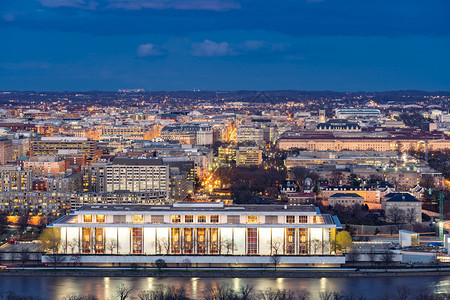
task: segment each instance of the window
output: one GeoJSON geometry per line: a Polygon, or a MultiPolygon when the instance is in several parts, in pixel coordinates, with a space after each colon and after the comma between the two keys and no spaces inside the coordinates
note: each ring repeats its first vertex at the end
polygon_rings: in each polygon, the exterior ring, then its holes
{"type": "Polygon", "coordinates": [[[134,252],[132,253],[138,254],[142,253],[142,228],[133,228],[132,231],[133,247],[132,251],[134,252]]]}
{"type": "Polygon", "coordinates": [[[143,219],[143,215],[134,215],[134,223],[142,224],[144,220],[143,219]]]}
{"type": "Polygon", "coordinates": [[[186,215],[185,218],[185,223],[193,223],[194,220],[193,215],[186,215]]]}
{"type": "Polygon", "coordinates": [[[104,253],[104,239],[103,228],[95,228],[95,253],[100,254],[104,253]]]}
{"type": "Polygon", "coordinates": [[[91,237],[90,239],[91,233],[91,228],[82,228],[82,253],[90,253],[91,251],[91,237]]]}
{"type": "Polygon", "coordinates": [[[197,219],[198,223],[206,223],[206,216],[204,215],[199,215],[197,219]]]}
{"type": "Polygon", "coordinates": [[[173,254],[177,254],[180,253],[180,228],[172,228],[171,231],[171,238],[172,242],[171,244],[172,248],[172,252],[173,254]]]}
{"type": "Polygon", "coordinates": [[[248,220],[247,223],[250,224],[257,224],[257,216],[248,216],[248,220]]]}
{"type": "Polygon", "coordinates": [[[219,223],[219,216],[217,215],[211,215],[210,218],[210,222],[213,223],[219,223]]]}
{"type": "Polygon", "coordinates": [[[85,223],[89,223],[92,222],[92,215],[84,215],[84,221],[85,223]]]}
{"type": "Polygon", "coordinates": [[[206,245],[205,241],[206,241],[205,237],[206,233],[206,229],[204,228],[198,228],[197,231],[197,253],[199,254],[203,254],[205,253],[206,245]]]}
{"type": "Polygon", "coordinates": [[[211,254],[215,254],[219,253],[218,235],[218,228],[211,228],[210,231],[210,252],[211,254]]]}
{"type": "Polygon", "coordinates": [[[303,223],[304,224],[308,223],[308,221],[307,216],[299,216],[299,223],[303,223]]]}
{"type": "Polygon", "coordinates": [[[97,223],[104,223],[105,221],[105,215],[97,215],[96,219],[97,221],[97,223]]]}
{"type": "Polygon", "coordinates": [[[257,254],[258,250],[257,248],[258,242],[257,228],[249,228],[247,229],[248,247],[248,254],[257,254]]]}
{"type": "Polygon", "coordinates": [[[193,229],[191,228],[185,228],[184,231],[184,253],[187,254],[191,254],[193,249],[193,229]]]}
{"type": "Polygon", "coordinates": [[[286,223],[295,223],[295,216],[286,216],[286,223]]]}
{"type": "Polygon", "coordinates": [[[289,254],[295,254],[295,229],[293,228],[287,228],[286,231],[286,253],[289,254]]]}
{"type": "Polygon", "coordinates": [[[181,215],[173,215],[172,218],[172,223],[180,223],[181,221],[181,215]]]}

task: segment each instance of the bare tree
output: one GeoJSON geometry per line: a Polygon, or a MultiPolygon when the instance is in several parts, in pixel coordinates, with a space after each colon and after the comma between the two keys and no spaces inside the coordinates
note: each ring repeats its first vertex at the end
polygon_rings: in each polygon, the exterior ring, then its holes
{"type": "Polygon", "coordinates": [[[221,253],[224,249],[225,250],[225,254],[227,254],[227,255],[233,252],[234,249],[232,240],[230,239],[222,239],[220,245],[221,243],[221,253]]]}
{"type": "Polygon", "coordinates": [[[50,261],[53,265],[54,269],[56,269],[56,266],[61,263],[65,261],[65,257],[66,256],[62,255],[56,253],[53,253],[48,255],[50,261]]]}
{"type": "Polygon", "coordinates": [[[311,295],[309,291],[305,289],[300,289],[295,292],[296,298],[296,299],[301,300],[309,300],[311,295]]]}
{"type": "Polygon", "coordinates": [[[122,284],[117,287],[115,292],[117,299],[122,300],[132,299],[131,298],[131,296],[132,288],[129,287],[123,284],[122,284]]]}
{"type": "Polygon", "coordinates": [[[29,261],[31,257],[31,253],[29,251],[28,247],[23,247],[23,249],[18,253],[20,261],[21,261],[23,269],[24,269],[25,264],[29,261]]]}
{"type": "Polygon", "coordinates": [[[186,270],[187,272],[190,266],[191,268],[192,263],[191,262],[187,257],[186,259],[184,259],[182,263],[186,270]]]}
{"type": "Polygon", "coordinates": [[[109,254],[113,254],[114,251],[118,251],[118,244],[116,239],[108,239],[105,244],[105,248],[111,253],[109,254]]]}
{"type": "Polygon", "coordinates": [[[92,295],[86,295],[76,294],[72,294],[63,298],[62,300],[98,300],[98,298],[96,296],[92,295]]]}
{"type": "Polygon", "coordinates": [[[81,255],[77,254],[73,254],[71,257],[71,261],[73,261],[75,267],[78,267],[76,266],[80,265],[81,261],[81,255]]]}
{"type": "Polygon", "coordinates": [[[353,263],[353,264],[359,261],[361,255],[359,251],[354,247],[352,247],[349,251],[346,257],[348,258],[349,262],[353,263]]]}
{"type": "Polygon", "coordinates": [[[396,224],[401,223],[404,219],[405,215],[403,210],[398,208],[399,207],[394,206],[389,210],[387,212],[387,216],[390,220],[392,223],[396,224]]]}
{"type": "Polygon", "coordinates": [[[376,259],[376,255],[377,255],[373,247],[371,247],[371,249],[369,251],[367,255],[368,255],[369,259],[372,264],[377,261],[376,259]]]}
{"type": "Polygon", "coordinates": [[[317,252],[321,249],[322,245],[321,241],[318,239],[313,239],[311,242],[311,246],[313,253],[313,254],[317,254],[317,252]]]}
{"type": "Polygon", "coordinates": [[[170,246],[169,241],[165,238],[161,238],[163,239],[158,239],[155,243],[156,248],[156,252],[159,254],[161,254],[164,252],[165,254],[169,254],[170,252],[170,246]]]}
{"type": "Polygon", "coordinates": [[[261,292],[261,294],[259,298],[263,300],[288,300],[295,299],[295,294],[292,290],[280,289],[282,290],[269,288],[261,292]]]}
{"type": "Polygon", "coordinates": [[[394,254],[388,249],[386,249],[381,256],[380,260],[385,266],[387,272],[387,270],[388,266],[393,262],[394,254]]]}
{"type": "Polygon", "coordinates": [[[408,300],[412,296],[412,292],[410,288],[406,286],[400,286],[396,288],[397,291],[397,295],[396,299],[401,300],[408,300]]]}
{"type": "Polygon", "coordinates": [[[409,224],[417,223],[416,222],[416,210],[413,208],[408,208],[406,211],[405,217],[405,221],[409,224]]]}
{"type": "Polygon", "coordinates": [[[73,254],[74,254],[76,248],[77,249],[79,253],[79,242],[77,238],[73,238],[69,243],[68,241],[67,247],[70,253],[73,254]]]}
{"type": "Polygon", "coordinates": [[[273,255],[277,255],[280,253],[277,253],[283,249],[283,244],[284,244],[282,239],[280,238],[276,238],[271,241],[273,242],[268,241],[269,245],[271,242],[271,250],[273,255]]]}
{"type": "Polygon", "coordinates": [[[271,260],[274,266],[274,269],[276,272],[277,268],[277,267],[281,260],[281,257],[277,255],[272,255],[271,258],[271,260]]]}

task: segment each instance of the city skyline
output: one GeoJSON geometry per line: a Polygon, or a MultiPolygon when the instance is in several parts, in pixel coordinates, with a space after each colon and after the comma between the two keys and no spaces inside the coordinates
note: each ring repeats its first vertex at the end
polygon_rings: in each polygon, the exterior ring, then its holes
{"type": "Polygon", "coordinates": [[[400,1],[393,4],[389,1],[366,2],[356,1],[287,1],[275,4],[264,1],[169,1],[141,0],[119,1],[113,0],[93,1],[71,0],[30,0],[19,2],[7,0],[0,8],[0,31],[6,43],[0,50],[0,90],[111,90],[141,88],[149,91],[168,90],[262,90],[293,89],[298,90],[377,91],[412,89],[435,90],[450,90],[449,77],[445,71],[450,65],[447,53],[450,45],[449,30],[450,21],[444,17],[450,5],[444,1],[400,1]]]}

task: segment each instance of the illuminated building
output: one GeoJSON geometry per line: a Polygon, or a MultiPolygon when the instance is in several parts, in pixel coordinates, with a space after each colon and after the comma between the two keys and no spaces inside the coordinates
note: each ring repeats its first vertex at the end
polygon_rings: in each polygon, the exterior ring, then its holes
{"type": "Polygon", "coordinates": [[[99,151],[97,149],[97,141],[89,140],[85,137],[78,137],[56,136],[50,137],[43,137],[39,140],[35,140],[31,142],[30,153],[31,156],[46,156],[57,155],[60,150],[75,150],[79,153],[86,154],[86,158],[89,160],[93,160],[99,155],[99,151]]]}
{"type": "Polygon", "coordinates": [[[339,220],[331,215],[321,214],[318,209],[311,205],[294,206],[282,205],[240,205],[226,206],[222,203],[193,203],[179,202],[169,206],[111,205],[87,205],[47,226],[53,228],[55,234],[60,235],[62,246],[59,254],[64,255],[70,244],[75,253],[82,253],[81,263],[154,263],[156,259],[162,258],[169,264],[175,264],[187,259],[193,263],[208,266],[215,265],[232,266],[271,264],[274,255],[280,255],[280,265],[338,265],[344,263],[344,257],[335,255],[332,245],[335,238],[336,229],[341,227],[339,220]]]}
{"type": "Polygon", "coordinates": [[[55,156],[39,156],[35,157],[31,157],[29,160],[24,160],[22,163],[25,170],[33,170],[33,175],[38,177],[41,176],[45,177],[52,176],[62,173],[69,169],[70,165],[68,160],[61,159],[55,156]]]}
{"type": "Polygon", "coordinates": [[[262,164],[262,150],[261,150],[257,147],[239,147],[236,151],[236,165],[239,166],[251,166],[258,165],[262,164]]]}
{"type": "Polygon", "coordinates": [[[11,166],[8,165],[4,166],[0,166],[0,192],[19,191],[31,191],[32,185],[32,175],[31,171],[24,170],[20,167],[11,165],[11,166]]]}
{"type": "Polygon", "coordinates": [[[13,145],[12,140],[6,139],[1,139],[0,142],[0,164],[3,165],[7,163],[12,161],[13,157],[13,145]]]}
{"type": "Polygon", "coordinates": [[[169,186],[169,167],[163,164],[162,159],[141,159],[117,158],[111,163],[105,163],[98,162],[84,168],[83,187],[83,191],[106,192],[124,191],[137,192],[159,191],[168,194],[169,186]]]}

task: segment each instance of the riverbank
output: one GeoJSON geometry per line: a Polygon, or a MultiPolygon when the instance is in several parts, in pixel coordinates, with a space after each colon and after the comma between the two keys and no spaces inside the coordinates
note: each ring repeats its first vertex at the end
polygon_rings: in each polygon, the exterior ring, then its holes
{"type": "Polygon", "coordinates": [[[277,270],[263,269],[259,270],[241,269],[225,270],[221,269],[201,270],[192,269],[184,270],[172,270],[168,269],[164,270],[144,269],[85,269],[81,268],[77,269],[60,269],[45,268],[41,269],[12,269],[0,271],[0,276],[27,276],[36,277],[40,276],[53,277],[175,277],[222,278],[323,278],[370,277],[422,276],[450,276],[450,268],[409,268],[368,269],[360,268],[327,268],[326,270],[315,268],[288,270],[281,269],[277,270]]]}

